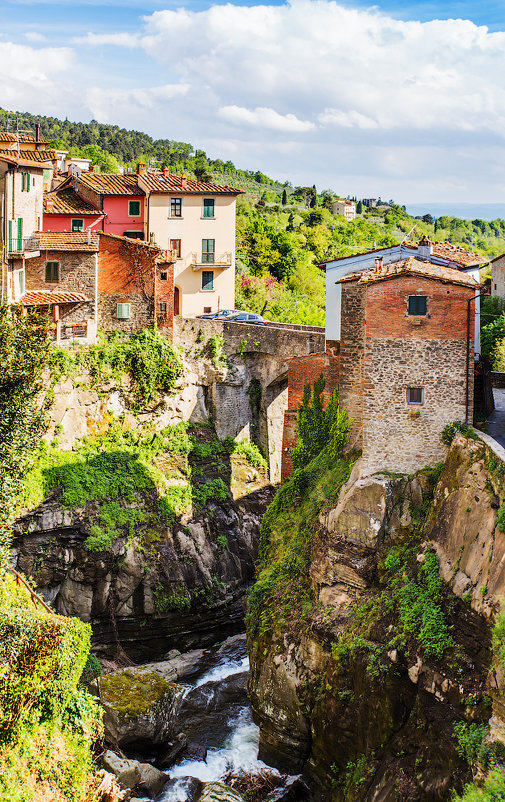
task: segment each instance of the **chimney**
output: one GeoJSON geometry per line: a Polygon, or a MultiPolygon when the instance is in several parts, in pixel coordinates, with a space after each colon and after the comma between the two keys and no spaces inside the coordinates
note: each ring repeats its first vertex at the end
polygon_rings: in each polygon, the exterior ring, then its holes
{"type": "Polygon", "coordinates": [[[169,168],[165,166],[163,169],[163,177],[165,178],[169,178],[170,174],[170,172],[169,168]]]}
{"type": "Polygon", "coordinates": [[[433,252],[433,248],[432,244],[425,234],[419,242],[417,248],[417,255],[422,259],[430,260],[430,258],[433,252]]]}
{"type": "Polygon", "coordinates": [[[46,197],[46,211],[49,212],[53,210],[54,208],[54,202],[53,198],[46,197]]]}
{"type": "Polygon", "coordinates": [[[181,178],[181,189],[186,189],[187,187],[187,178],[185,173],[182,173],[181,178]]]}
{"type": "Polygon", "coordinates": [[[383,257],[376,257],[375,260],[375,269],[378,271],[382,269],[383,267],[383,257]]]}
{"type": "Polygon", "coordinates": [[[94,171],[94,166],[90,164],[88,170],[88,172],[93,173],[94,171]]]}
{"type": "Polygon", "coordinates": [[[137,174],[141,175],[145,174],[146,170],[146,164],[144,163],[137,163],[137,168],[136,166],[137,174]]]}

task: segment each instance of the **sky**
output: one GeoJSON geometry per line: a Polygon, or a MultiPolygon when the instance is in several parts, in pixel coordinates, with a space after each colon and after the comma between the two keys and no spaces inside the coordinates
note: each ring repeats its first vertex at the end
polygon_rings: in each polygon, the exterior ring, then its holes
{"type": "Polygon", "coordinates": [[[233,161],[237,167],[262,171],[279,180],[331,189],[345,196],[394,198],[399,203],[442,202],[503,202],[505,198],[505,3],[492,0],[441,2],[381,0],[374,6],[361,0],[297,0],[259,3],[249,0],[212,4],[205,0],[79,0],[71,4],[66,0],[0,0],[0,107],[84,121],[93,119],[147,132],[151,136],[187,142],[205,150],[209,157],[233,161]]]}

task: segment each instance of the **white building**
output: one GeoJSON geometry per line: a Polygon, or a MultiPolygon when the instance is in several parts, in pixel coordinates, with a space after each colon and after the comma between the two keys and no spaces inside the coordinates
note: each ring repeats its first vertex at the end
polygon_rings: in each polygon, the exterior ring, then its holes
{"type": "Polygon", "coordinates": [[[340,215],[344,216],[346,220],[354,220],[356,216],[356,205],[353,201],[341,199],[338,199],[333,202],[331,210],[333,215],[340,215]]]}

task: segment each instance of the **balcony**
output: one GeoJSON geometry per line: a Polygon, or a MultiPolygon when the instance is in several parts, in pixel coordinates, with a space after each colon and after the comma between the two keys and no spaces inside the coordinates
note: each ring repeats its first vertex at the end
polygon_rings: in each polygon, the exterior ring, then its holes
{"type": "Polygon", "coordinates": [[[40,255],[40,246],[39,239],[32,235],[31,237],[23,238],[12,237],[8,244],[8,256],[15,258],[15,257],[28,256],[36,256],[40,255]]]}
{"type": "Polygon", "coordinates": [[[189,264],[194,271],[205,270],[212,268],[228,268],[232,266],[232,252],[226,252],[220,255],[212,254],[199,254],[194,252],[189,255],[188,260],[189,264]]]}

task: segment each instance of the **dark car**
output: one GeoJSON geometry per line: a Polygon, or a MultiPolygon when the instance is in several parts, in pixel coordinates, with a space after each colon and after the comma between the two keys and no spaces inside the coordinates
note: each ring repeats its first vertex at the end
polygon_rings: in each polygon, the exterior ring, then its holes
{"type": "Polygon", "coordinates": [[[230,309],[232,310],[222,310],[218,312],[204,314],[197,317],[200,319],[228,319],[232,316],[242,313],[242,310],[230,309]]]}
{"type": "Polygon", "coordinates": [[[228,319],[230,322],[237,323],[242,323],[263,325],[267,325],[267,321],[260,315],[255,313],[244,312],[240,312],[240,313],[228,319]]]}

